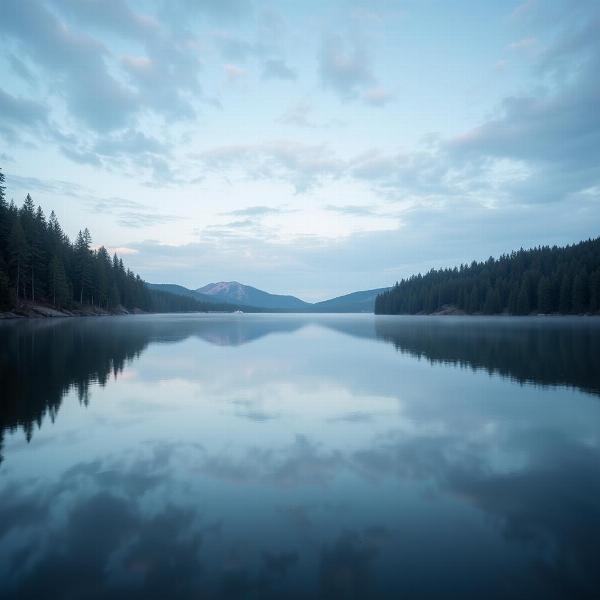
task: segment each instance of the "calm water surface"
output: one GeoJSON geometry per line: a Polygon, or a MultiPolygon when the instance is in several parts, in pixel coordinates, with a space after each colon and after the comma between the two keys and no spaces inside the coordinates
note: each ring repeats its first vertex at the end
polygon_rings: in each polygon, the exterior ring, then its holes
{"type": "Polygon", "coordinates": [[[410,317],[253,315],[189,315],[50,320],[0,323],[0,598],[388,598],[451,597],[496,598],[599,598],[600,592],[600,323],[595,319],[422,318],[410,317]]]}

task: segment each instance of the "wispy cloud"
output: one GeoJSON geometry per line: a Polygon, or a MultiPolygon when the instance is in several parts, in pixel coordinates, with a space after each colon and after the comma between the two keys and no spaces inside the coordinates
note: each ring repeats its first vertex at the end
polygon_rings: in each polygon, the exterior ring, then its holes
{"type": "Polygon", "coordinates": [[[237,169],[241,170],[244,177],[286,181],[291,183],[297,192],[304,192],[324,179],[335,177],[342,171],[343,163],[334,157],[325,145],[308,145],[290,141],[275,141],[252,145],[237,145],[216,147],[193,157],[202,170],[222,173],[237,169]]]}
{"type": "Polygon", "coordinates": [[[323,86],[333,91],[343,100],[349,100],[357,97],[359,93],[372,85],[375,80],[372,70],[371,63],[365,44],[356,37],[349,36],[343,37],[339,34],[331,34],[324,37],[318,58],[320,75],[323,86]]]}
{"type": "Polygon", "coordinates": [[[220,214],[227,215],[245,217],[261,217],[292,212],[290,208],[279,208],[264,206],[251,206],[245,208],[228,211],[220,214]]]}
{"type": "Polygon", "coordinates": [[[264,62],[262,75],[264,79],[296,80],[297,74],[292,68],[288,66],[284,60],[280,59],[270,59],[264,62]]]}
{"type": "Polygon", "coordinates": [[[378,107],[382,107],[391,102],[395,99],[395,95],[390,91],[384,88],[380,87],[376,87],[363,92],[363,98],[366,103],[378,107]]]}

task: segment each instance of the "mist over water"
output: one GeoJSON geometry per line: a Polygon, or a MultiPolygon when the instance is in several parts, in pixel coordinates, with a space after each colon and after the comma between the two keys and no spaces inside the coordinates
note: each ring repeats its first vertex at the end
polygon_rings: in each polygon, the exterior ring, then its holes
{"type": "Polygon", "coordinates": [[[600,516],[600,320],[592,318],[528,318],[376,317],[369,315],[166,315],[110,318],[46,320],[0,323],[0,597],[39,598],[52,589],[54,598],[169,598],[215,597],[236,598],[510,597],[594,598],[600,585],[597,564],[600,516]]]}

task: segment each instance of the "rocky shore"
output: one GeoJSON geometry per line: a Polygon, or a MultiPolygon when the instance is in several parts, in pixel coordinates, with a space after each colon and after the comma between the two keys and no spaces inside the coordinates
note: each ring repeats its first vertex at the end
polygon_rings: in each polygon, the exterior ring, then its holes
{"type": "Polygon", "coordinates": [[[58,309],[49,305],[33,303],[23,303],[9,311],[0,312],[0,320],[9,319],[32,318],[54,318],[71,317],[94,316],[105,316],[135,314],[142,314],[144,311],[137,309],[130,311],[121,306],[112,311],[110,311],[97,307],[85,305],[73,307],[69,309],[62,308],[58,309]]]}

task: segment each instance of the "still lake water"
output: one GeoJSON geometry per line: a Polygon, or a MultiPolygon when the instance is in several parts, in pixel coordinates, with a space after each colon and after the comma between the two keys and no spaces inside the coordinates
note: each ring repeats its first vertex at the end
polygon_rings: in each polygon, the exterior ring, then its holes
{"type": "Polygon", "coordinates": [[[0,594],[1,598],[390,598],[451,597],[496,598],[599,598],[600,585],[600,319],[586,319],[247,315],[170,315],[27,321],[0,324],[0,594]]]}

